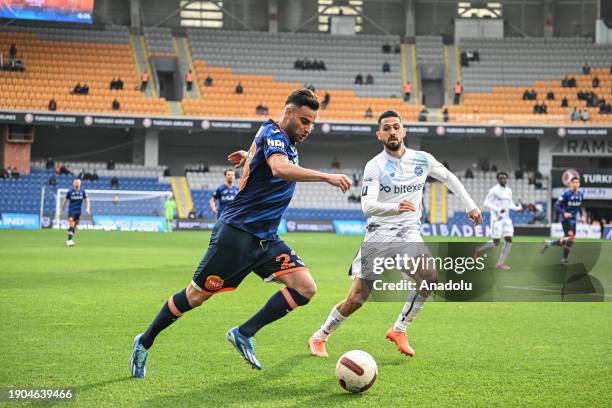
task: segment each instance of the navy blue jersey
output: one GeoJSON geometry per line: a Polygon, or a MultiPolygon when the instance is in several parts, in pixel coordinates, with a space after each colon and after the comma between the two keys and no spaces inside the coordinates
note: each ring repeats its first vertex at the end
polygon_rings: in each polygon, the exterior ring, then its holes
{"type": "Polygon", "coordinates": [[[87,194],[83,188],[76,190],[72,187],[67,193],[65,198],[69,200],[69,204],[68,213],[71,214],[80,214],[83,200],[87,198],[87,194]]]}
{"type": "Polygon", "coordinates": [[[568,189],[560,196],[555,204],[555,208],[561,216],[561,221],[568,221],[574,223],[576,222],[578,217],[584,196],[583,192],[580,190],[574,193],[571,189],[568,189]],[[568,219],[564,218],[562,214],[566,212],[569,213],[573,216],[568,219]]]}
{"type": "Polygon", "coordinates": [[[238,193],[239,189],[237,185],[234,185],[230,187],[226,184],[221,184],[215,191],[212,196],[217,203],[218,216],[220,216],[227,204],[235,198],[238,193]]]}
{"type": "Polygon", "coordinates": [[[274,177],[266,159],[275,154],[285,155],[291,163],[298,164],[298,155],[295,143],[291,141],[288,135],[272,120],[268,120],[261,126],[254,139],[249,150],[243,176],[240,183],[239,191],[234,200],[228,204],[219,220],[257,236],[261,239],[270,240],[278,240],[277,229],[283,214],[289,204],[295,189],[295,182],[274,177]]]}

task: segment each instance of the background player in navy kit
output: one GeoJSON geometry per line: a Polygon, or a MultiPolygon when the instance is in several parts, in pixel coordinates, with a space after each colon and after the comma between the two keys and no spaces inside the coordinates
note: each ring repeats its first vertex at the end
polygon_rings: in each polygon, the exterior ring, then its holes
{"type": "Polygon", "coordinates": [[[62,204],[61,212],[63,213],[66,206],[69,202],[68,213],[68,219],[69,223],[68,234],[68,238],[66,242],[66,246],[73,246],[74,244],[73,238],[75,234],[77,225],[78,225],[81,214],[83,200],[85,201],[86,207],[86,213],[90,215],[90,201],[84,189],[81,188],[81,183],[80,179],[74,179],[73,184],[73,188],[68,191],[62,204]]]}
{"type": "Polygon", "coordinates": [[[563,246],[563,252],[562,263],[567,263],[569,253],[574,241],[576,232],[576,225],[579,213],[583,219],[581,206],[584,198],[583,192],[579,191],[580,185],[580,181],[579,177],[573,177],[570,182],[569,188],[559,197],[554,206],[555,210],[560,214],[560,221],[565,235],[561,239],[555,240],[545,240],[542,253],[551,246],[563,246]]]}
{"type": "Polygon", "coordinates": [[[346,192],[351,186],[350,178],[341,174],[329,174],[300,167],[296,145],[304,141],[310,134],[318,115],[319,103],[317,96],[308,89],[301,89],[288,96],[282,117],[278,123],[268,119],[259,129],[248,152],[242,151],[234,152],[227,157],[231,164],[245,166],[239,193],[226,207],[213,230],[208,250],[196,270],[192,282],[184,289],[169,298],[146,331],[136,336],[130,365],[133,377],[145,377],[148,352],[158,334],[189,310],[199,306],[216,293],[234,290],[252,270],[264,280],[285,284],[284,288],[274,294],[262,308],[246,322],[227,331],[227,338],[246,361],[255,369],[263,368],[254,355],[254,336],[260,328],[285,316],[293,309],[307,304],[316,292],[316,285],[309,271],[296,253],[277,236],[277,228],[294,192],[296,182],[326,182],[346,192]]]}
{"type": "Polygon", "coordinates": [[[211,196],[209,203],[212,212],[219,218],[227,204],[235,198],[239,190],[235,184],[236,178],[234,169],[227,169],[223,172],[226,180],[225,183],[220,185],[211,196]]]}

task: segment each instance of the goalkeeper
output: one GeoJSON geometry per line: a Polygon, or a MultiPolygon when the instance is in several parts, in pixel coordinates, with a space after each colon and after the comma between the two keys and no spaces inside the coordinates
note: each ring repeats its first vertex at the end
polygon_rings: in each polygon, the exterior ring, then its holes
{"type": "Polygon", "coordinates": [[[172,232],[173,228],[173,226],[172,222],[174,218],[176,211],[177,208],[176,203],[173,196],[171,195],[167,200],[164,205],[165,209],[165,213],[167,226],[167,230],[168,232],[172,232]]]}

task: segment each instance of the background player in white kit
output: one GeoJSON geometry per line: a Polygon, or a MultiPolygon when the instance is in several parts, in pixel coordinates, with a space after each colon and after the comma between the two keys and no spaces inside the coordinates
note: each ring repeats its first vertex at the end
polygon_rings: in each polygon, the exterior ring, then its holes
{"type": "MultiPolygon", "coordinates": [[[[468,216],[476,224],[480,224],[482,220],[481,212],[456,176],[450,172],[429,153],[407,149],[403,142],[406,133],[399,114],[394,111],[385,111],[379,116],[376,136],[384,144],[384,150],[366,164],[363,179],[361,203],[363,212],[369,216],[367,231],[364,244],[370,243],[382,251],[391,243],[423,243],[420,233],[421,206],[423,187],[428,175],[444,183],[455,194],[460,197],[467,208],[468,216]]],[[[311,353],[319,357],[327,357],[326,344],[329,335],[349,316],[362,306],[367,299],[372,288],[372,276],[362,272],[361,249],[353,261],[349,274],[353,279],[352,286],[347,297],[334,307],[326,320],[319,330],[312,335],[308,342],[311,353]]],[[[410,346],[405,332],[406,328],[419,312],[430,293],[426,290],[412,290],[395,324],[391,326],[386,335],[389,340],[394,342],[402,354],[413,356],[415,352],[410,346]]],[[[418,287],[423,280],[434,282],[437,276],[436,271],[420,270],[412,275],[418,287]]]]}
{"type": "Polygon", "coordinates": [[[498,183],[489,190],[484,202],[484,207],[491,209],[491,236],[492,240],[481,246],[475,251],[475,258],[479,257],[485,252],[498,246],[503,235],[505,241],[499,258],[495,268],[506,270],[511,269],[505,262],[505,261],[510,252],[512,245],[512,238],[514,233],[513,224],[510,215],[510,210],[519,211],[522,209],[522,205],[515,204],[512,199],[512,192],[511,188],[507,186],[508,178],[508,174],[502,171],[496,176],[498,183]]]}

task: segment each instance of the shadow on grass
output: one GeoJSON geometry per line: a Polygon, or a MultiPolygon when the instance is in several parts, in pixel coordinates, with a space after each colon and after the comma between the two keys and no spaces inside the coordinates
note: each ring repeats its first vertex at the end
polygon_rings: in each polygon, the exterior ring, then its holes
{"type": "Polygon", "coordinates": [[[245,379],[243,370],[250,370],[242,366],[240,372],[241,379],[233,382],[231,378],[215,378],[213,383],[204,384],[201,389],[179,394],[154,397],[145,401],[143,405],[147,407],[153,406],[166,407],[199,405],[220,407],[225,406],[269,406],[273,405],[287,407],[319,406],[340,405],[347,403],[354,403],[363,396],[346,393],[335,383],[335,377],[316,383],[308,382],[299,387],[288,386],[284,387],[275,385],[276,380],[291,376],[293,371],[297,373],[306,369],[303,363],[313,357],[305,353],[289,357],[273,366],[266,367],[260,372],[254,370],[245,379]]]}

